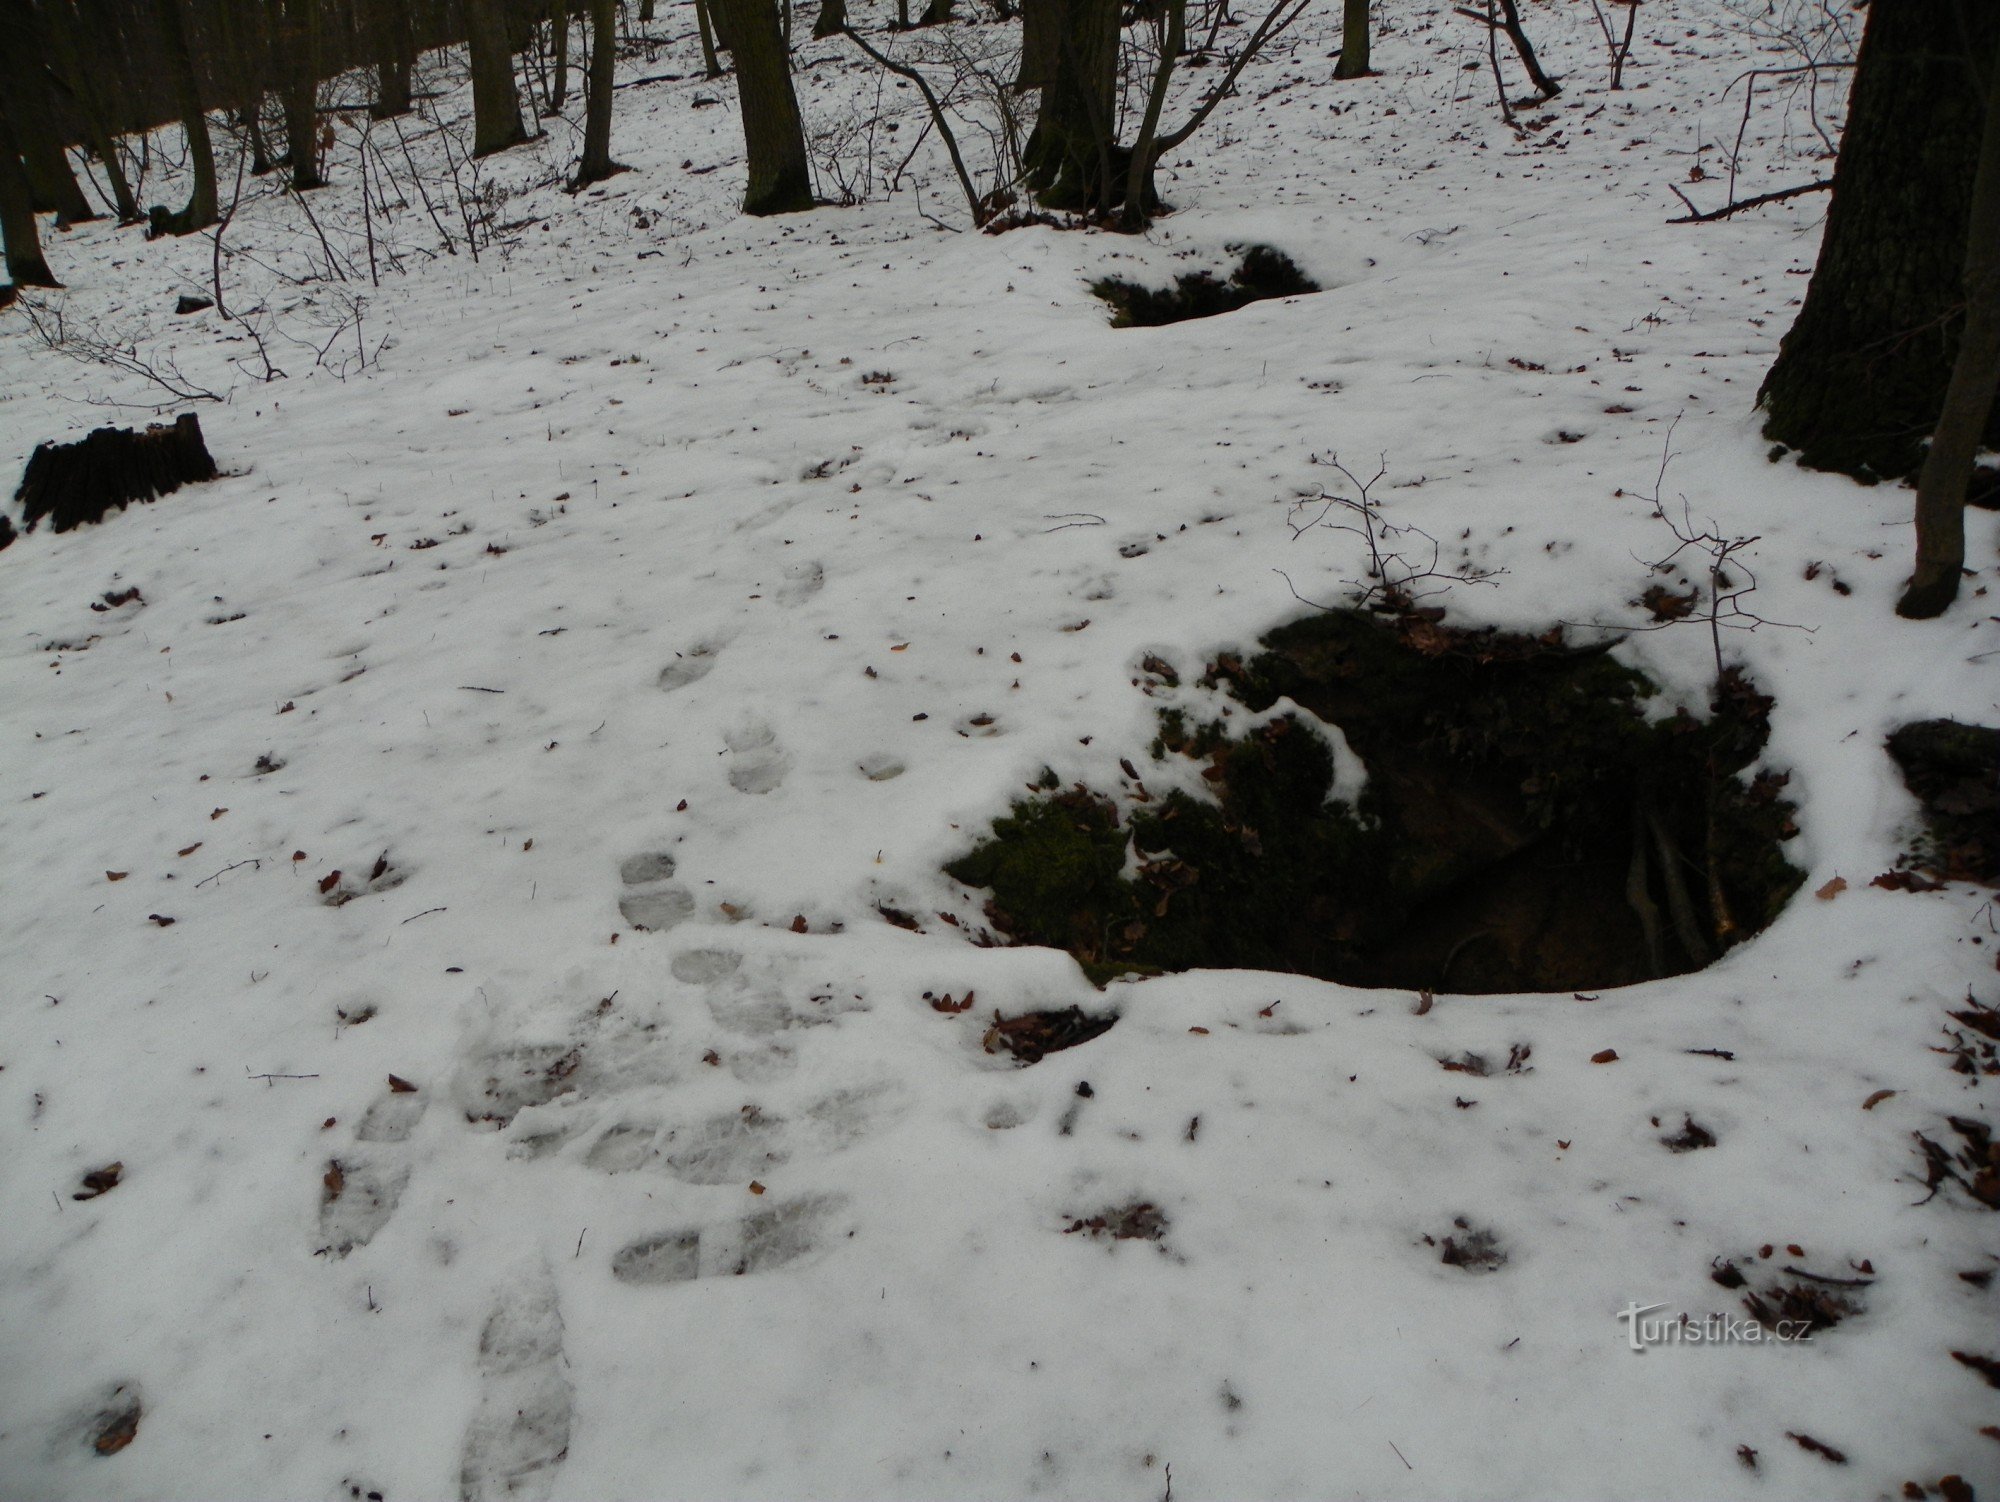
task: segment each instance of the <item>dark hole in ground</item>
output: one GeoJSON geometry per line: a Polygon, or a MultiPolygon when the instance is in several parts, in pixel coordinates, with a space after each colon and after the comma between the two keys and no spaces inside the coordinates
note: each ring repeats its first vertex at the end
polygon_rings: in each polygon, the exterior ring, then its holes
{"type": "Polygon", "coordinates": [[[52,532],[64,533],[81,524],[98,522],[114,507],[121,510],[133,502],[149,502],[186,484],[214,479],[218,472],[194,413],[181,414],[172,424],[152,424],[142,431],[104,427],[71,444],[43,443],[32,452],[14,497],[23,505],[24,526],[31,532],[44,516],[50,520],[52,532]]]}
{"type": "Polygon", "coordinates": [[[1351,984],[1466,993],[1593,990],[1697,970],[1773,920],[1802,878],[1780,849],[1794,832],[1780,774],[1745,775],[1764,745],[1771,702],[1733,671],[1719,680],[1706,719],[1682,712],[1648,721],[1643,707],[1654,686],[1599,648],[1570,648],[1555,631],[1540,638],[1446,628],[1430,619],[1329,611],[1278,629],[1251,662],[1224,658],[1205,677],[1256,713],[1288,697],[1298,708],[1237,735],[1226,718],[1198,727],[1168,710],[1152,755],[1198,760],[1212,797],[1149,794],[1135,777],[1124,805],[1081,785],[1026,798],[993,823],[993,835],[945,868],[962,883],[991,889],[988,921],[1013,942],[1066,948],[1094,979],[1203,967],[1287,970],[1351,984]],[[1326,726],[1337,726],[1368,769],[1367,788],[1351,803],[1337,799],[1326,726]]]}
{"type": "Polygon", "coordinates": [[[1907,860],[1909,864],[1947,880],[1965,880],[1993,884],[2000,881],[2000,730],[1941,719],[1916,722],[1899,727],[1888,737],[1888,750],[1901,769],[1907,786],[1923,805],[1927,831],[1907,860]]]}
{"type": "Polygon", "coordinates": [[[1113,327],[1157,326],[1230,312],[1256,301],[1318,293],[1321,289],[1286,254],[1271,247],[1259,245],[1246,248],[1239,264],[1225,281],[1206,269],[1180,276],[1170,288],[1157,289],[1123,278],[1105,278],[1091,284],[1091,291],[1113,309],[1113,327]]]}
{"type": "Polygon", "coordinates": [[[984,1039],[985,1052],[1007,1052],[1024,1064],[1033,1064],[1049,1054],[1078,1046],[1108,1032],[1118,1019],[1115,1013],[1092,1016],[1075,1007],[1054,1011],[1025,1013],[1011,1018],[996,1016],[984,1039]]]}

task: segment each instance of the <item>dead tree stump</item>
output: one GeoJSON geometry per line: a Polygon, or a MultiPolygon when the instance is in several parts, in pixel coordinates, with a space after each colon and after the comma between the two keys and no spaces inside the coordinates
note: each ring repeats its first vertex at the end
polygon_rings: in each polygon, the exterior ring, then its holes
{"type": "Polygon", "coordinates": [[[133,502],[150,502],[187,484],[212,479],[219,473],[203,439],[197,415],[186,412],[170,424],[150,424],[143,432],[106,427],[94,431],[81,441],[66,444],[42,443],[31,454],[14,498],[22,503],[25,529],[31,532],[45,516],[58,534],[82,524],[99,522],[112,507],[121,510],[133,502]]]}

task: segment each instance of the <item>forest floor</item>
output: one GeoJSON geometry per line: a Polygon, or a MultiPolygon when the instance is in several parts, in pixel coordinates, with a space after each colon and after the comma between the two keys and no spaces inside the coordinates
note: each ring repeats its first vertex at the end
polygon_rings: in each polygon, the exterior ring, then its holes
{"type": "MultiPolygon", "coordinates": [[[[929,142],[901,192],[804,216],[739,218],[740,132],[730,82],[700,78],[688,10],[625,61],[613,153],[633,169],[577,197],[562,192],[576,125],[477,166],[452,161],[430,118],[371,129],[370,186],[409,206],[363,221],[357,151],[365,120],[334,116],[333,185],[310,197],[252,181],[223,242],[224,318],[173,304],[215,292],[213,242],[90,225],[48,236],[65,292],[0,315],[0,466],[165,399],[154,375],[213,393],[197,409],[224,478],[0,554],[0,1497],[44,1498],[1887,1497],[1953,1475],[2000,1486],[1999,1218],[1954,1182],[1929,1190],[1918,1136],[1961,1147],[1950,1120],[1992,1122],[1991,1042],[1950,1015],[2000,999],[1992,893],[1960,883],[1927,893],[1870,887],[1909,848],[1917,811],[1882,746],[1887,731],[1932,715],[1993,722],[1995,518],[1973,512],[1961,603],[1929,623],[1896,620],[1911,496],[1768,461],[1753,398],[1813,263],[1823,194],[1717,222],[1747,68],[1796,60],[1722,2],[1645,5],[1625,89],[1586,7],[1525,7],[1549,67],[1566,82],[1522,132],[1498,118],[1483,34],[1441,6],[1388,3],[1378,77],[1330,81],[1338,6],[1285,36],[1162,176],[1174,212],[1146,235],[973,231],[929,142]],[[1805,886],[1774,926],[1698,974],[1600,993],[1438,997],[1206,971],[1093,988],[1066,954],[981,946],[981,899],[940,871],[1047,769],[1114,790],[1191,686],[1359,575],[1355,538],[1293,534],[1334,458],[1366,476],[1385,517],[1446,540],[1452,558],[1501,572],[1431,602],[1459,623],[1541,632],[1560,621],[1634,627],[1615,649],[1701,710],[1716,674],[1697,623],[1658,630],[1637,601],[1675,543],[1650,497],[1748,547],[1757,589],[1722,648],[1776,699],[1765,766],[1789,773],[1805,886]],[[1166,328],[1114,329],[1087,284],[1109,274],[1155,283],[1267,242],[1326,289],[1166,328]],[[1075,1007],[1116,1025],[1029,1068],[987,1046],[994,1016],[1075,1007]],[[1851,1312],[1805,1342],[1745,1339],[1745,1296],[1827,1291],[1851,1312]],[[1732,1319],[1735,1341],[1633,1348],[1631,1311],[1732,1319]],[[1140,691],[1148,656],[1177,669],[1180,700],[1140,691]]],[[[802,47],[802,94],[822,152],[878,180],[925,124],[847,48],[802,47]]],[[[1738,196],[1827,175],[1804,96],[1758,96],[1738,196]]]]}

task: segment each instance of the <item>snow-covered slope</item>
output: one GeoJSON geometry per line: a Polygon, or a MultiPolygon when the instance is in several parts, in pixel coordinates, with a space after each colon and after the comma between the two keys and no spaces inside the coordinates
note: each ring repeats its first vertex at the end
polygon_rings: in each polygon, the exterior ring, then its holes
{"type": "MultiPolygon", "coordinates": [[[[919,152],[924,193],[771,221],[742,220],[731,85],[702,81],[681,7],[663,7],[659,50],[627,59],[614,152],[636,170],[574,200],[559,191],[572,129],[483,166],[500,234],[450,255],[423,204],[364,226],[348,124],[316,211],[352,281],[299,281],[325,254],[296,204],[260,186],[230,228],[226,291],[289,376],[269,383],[241,325],[170,310],[212,282],[212,247],[90,225],[50,240],[68,320],[228,398],[196,405],[226,478],[0,555],[0,944],[7,954],[0,1053],[0,1496],[59,1497],[1877,1497],[1948,1474],[2000,1485],[2000,1401],[1954,1350],[1993,1358],[1997,1218],[1952,1187],[1927,1201],[1913,1133],[1991,1117],[1992,1089],[1933,1050],[1968,989],[1992,1002],[1997,938],[1987,893],[1872,890],[1915,818],[1881,738],[1905,719],[1994,716],[1993,518],[1972,514],[1976,582],[1942,622],[1897,622],[1909,496],[1768,464],[1750,404],[1810,270],[1824,198],[1685,227],[1670,182],[1710,204],[1759,44],[1722,4],[1659,0],[1616,95],[1587,8],[1530,4],[1529,25],[1567,88],[1520,138],[1497,120],[1479,29],[1430,4],[1386,4],[1375,79],[1330,83],[1337,6],[1305,18],[1166,174],[1175,213],[1148,235],[965,232],[940,163],[919,152]],[[1807,885],[1776,926],[1705,973],[1596,996],[1417,997],[1263,973],[1197,973],[1093,990],[1065,954],[967,943],[978,900],[938,873],[1043,767],[1109,789],[1161,706],[1131,685],[1149,652],[1194,675],[1357,572],[1345,539],[1286,525],[1329,455],[1387,470],[1384,507],[1506,573],[1447,597],[1456,619],[1524,627],[1646,619],[1631,603],[1672,541],[1650,512],[1671,427],[1664,497],[1754,544],[1763,627],[1725,644],[1777,701],[1769,763],[1791,771],[1807,885]],[[1629,1349],[1627,1307],[1743,1314],[1719,1264],[1854,1280],[1864,1311],[1803,1343],[1629,1349]],[[1283,247],[1329,290],[1164,329],[1112,330],[1086,283],[1108,273],[1163,280],[1256,240],[1283,247]],[[1026,1069],[981,1047],[994,1008],[1116,1011],[1105,1035],[1026,1069]],[[1137,1204],[1155,1238],[1095,1235],[1091,1217],[1137,1204]],[[137,1437],[107,1457],[91,1441],[136,1398],[137,1437]],[[77,1201],[82,1175],[118,1162],[115,1190],[77,1201]],[[1717,1145],[1667,1150],[1688,1117],[1717,1145]]],[[[0,467],[160,397],[147,381],[47,349],[14,310],[0,317],[0,467]]],[[[1812,131],[1775,104],[1753,116],[1741,192],[1817,176],[1812,131]]],[[[1695,705],[1714,668],[1692,625],[1632,636],[1618,651],[1695,705]]],[[[808,112],[837,124],[876,84],[832,43],[802,48],[808,112]]],[[[422,124],[381,159],[446,167],[422,124]]]]}

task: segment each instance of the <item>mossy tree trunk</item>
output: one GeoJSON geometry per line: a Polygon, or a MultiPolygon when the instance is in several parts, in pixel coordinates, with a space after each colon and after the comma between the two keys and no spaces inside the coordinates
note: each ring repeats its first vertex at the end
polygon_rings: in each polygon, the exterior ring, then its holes
{"type": "Polygon", "coordinates": [[[584,143],[575,186],[580,188],[603,180],[624,169],[610,157],[611,128],[614,103],[614,72],[616,56],[616,0],[589,0],[591,43],[584,143]]]}
{"type": "MultiPolygon", "coordinates": [[[[1922,464],[1924,440],[1938,423],[1964,323],[1964,270],[1974,177],[1986,111],[1980,71],[2000,43],[2000,7],[1983,0],[1897,0],[1869,7],[1820,255],[1803,306],[1759,392],[1767,436],[1798,451],[1801,464],[1867,479],[1908,477],[1922,464]]],[[[1988,423],[1988,442],[2000,443],[2000,424],[1988,423]]]]}
{"type": "Polygon", "coordinates": [[[48,266],[41,249],[29,182],[5,114],[0,112],[0,240],[4,240],[4,262],[12,285],[53,288],[61,285],[48,266]]]}
{"type": "Polygon", "coordinates": [[[512,46],[502,0],[466,0],[466,19],[475,115],[473,155],[482,157],[506,150],[530,138],[522,117],[514,73],[512,46]]]}
{"type": "Polygon", "coordinates": [[[1372,72],[1370,61],[1371,28],[1370,23],[1370,0],[1344,0],[1342,48],[1334,74],[1335,79],[1345,80],[1367,76],[1372,72]]]}
{"type": "Polygon", "coordinates": [[[714,0],[719,30],[734,56],[748,161],[744,213],[762,215],[802,211],[814,206],[801,117],[793,87],[786,48],[774,0],[714,0]]]}
{"type": "Polygon", "coordinates": [[[2000,379],[2000,45],[1996,45],[1985,71],[1988,102],[1970,209],[1963,278],[1965,313],[1960,343],[1936,428],[1919,477],[1915,514],[1917,549],[1914,575],[1897,608],[1904,617],[1929,618],[1942,613],[1957,595],[1965,555],[1964,510],[1966,492],[1982,436],[1994,414],[2000,379]]]}

